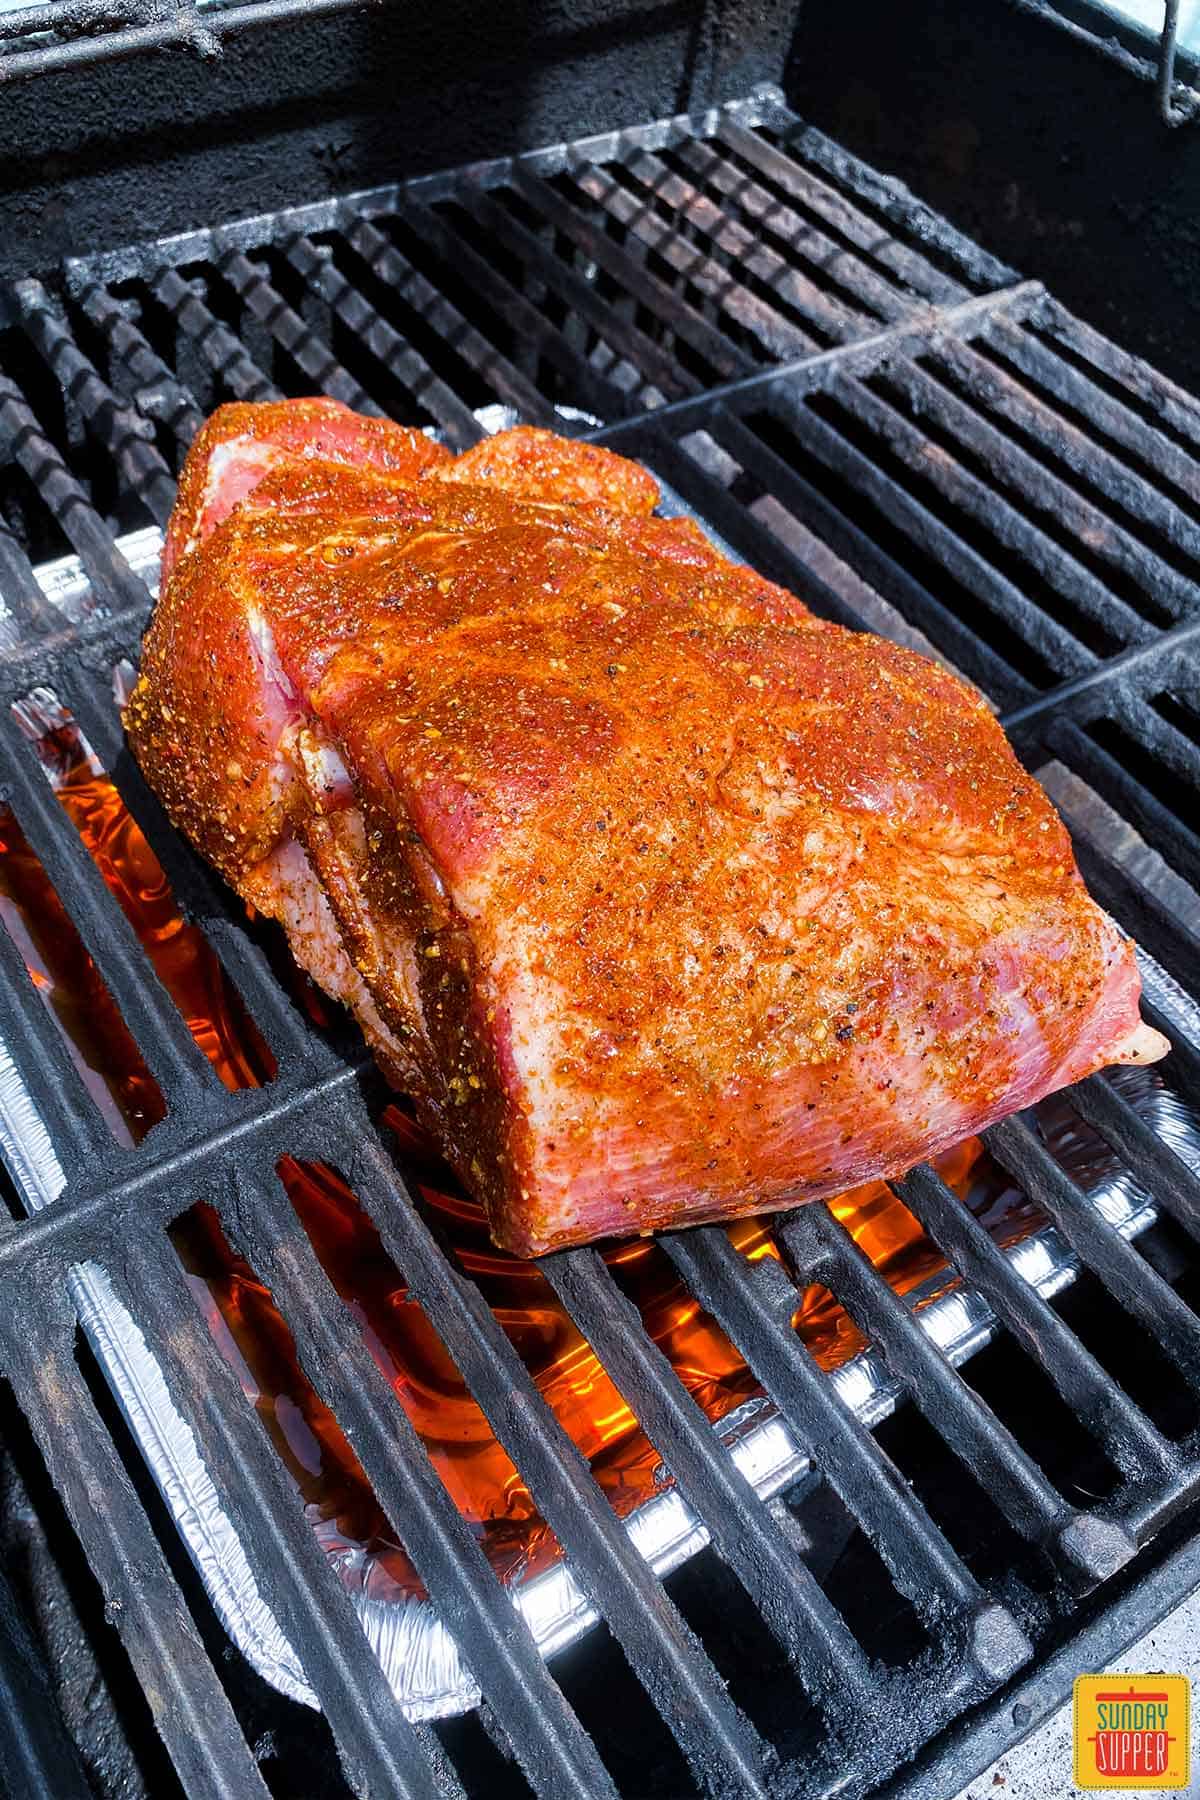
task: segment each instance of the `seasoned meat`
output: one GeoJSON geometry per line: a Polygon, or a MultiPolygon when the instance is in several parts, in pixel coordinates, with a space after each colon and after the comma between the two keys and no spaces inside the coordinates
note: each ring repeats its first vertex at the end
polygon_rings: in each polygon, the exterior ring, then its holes
{"type": "Polygon", "coordinates": [[[423,435],[385,420],[362,417],[333,401],[315,398],[270,405],[236,404],[222,407],[198,435],[182,474],[176,505],[168,525],[162,563],[163,584],[167,582],[178,559],[206,538],[270,471],[292,472],[294,492],[306,492],[302,479],[310,463],[321,459],[337,469],[356,470],[371,477],[412,482],[424,469],[451,462],[450,452],[423,435]]]}
{"type": "Polygon", "coordinates": [[[219,411],[191,451],[170,536],[172,568],[148,634],[126,725],[135,754],[174,818],[253,906],[282,921],[301,964],[354,1011],[390,1079],[407,1090],[487,1213],[497,1242],[521,1255],[599,1237],[783,1207],[901,1171],[1098,1067],[1161,1056],[1166,1043],[1140,1022],[1134,949],[1085,893],[1064,827],[974,689],[909,650],[817,620],[796,598],[722,557],[690,523],[654,517],[656,488],[644,470],[601,449],[522,428],[452,459],[416,435],[317,401],[219,411]]]}

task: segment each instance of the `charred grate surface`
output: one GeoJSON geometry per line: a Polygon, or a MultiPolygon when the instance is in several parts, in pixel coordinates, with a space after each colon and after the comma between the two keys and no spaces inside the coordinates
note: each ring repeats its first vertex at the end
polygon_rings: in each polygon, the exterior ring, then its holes
{"type": "Polygon", "coordinates": [[[320,13],[338,13],[362,8],[367,0],[220,0],[219,4],[202,5],[199,0],[52,0],[33,0],[33,4],[15,5],[0,15],[0,83],[26,80],[84,66],[172,51],[209,61],[219,56],[226,42],[246,30],[265,26],[276,27],[320,13]]]}
{"type": "MultiPolygon", "coordinates": [[[[1044,1656],[1037,1705],[1051,1705],[1078,1665],[1052,1649],[1072,1632],[1094,1667],[1200,1576],[1194,1550],[1161,1551],[1200,1492],[1200,1438],[1154,1419],[928,1168],[900,1184],[905,1203],[1001,1322],[1009,1378],[1033,1368],[1113,1467],[1112,1488],[1098,1501],[1056,1485],[1011,1423],[945,1359],[824,1206],[798,1212],[781,1229],[789,1266],[743,1260],[716,1228],[661,1240],[687,1286],[746,1359],[914,1617],[921,1648],[895,1669],[876,1660],[805,1562],[787,1510],[760,1503],[592,1250],[547,1258],[547,1276],[706,1525],[717,1555],[781,1648],[786,1704],[768,1721],[729,1691],[707,1642],[644,1563],[470,1278],[434,1238],[369,1120],[356,1061],[307,1028],[217,886],[172,832],[121,746],[110,670],[136,651],[150,596],[117,537],[166,522],[181,456],[203,415],[220,401],[316,391],[472,442],[489,405],[547,423],[578,407],[572,427],[643,459],[739,552],[829,616],[931,648],[984,688],[1032,768],[1053,771],[1094,892],[1185,987],[1199,966],[1200,404],[1094,333],[764,95],[722,110],[69,264],[55,293],[30,280],[9,289],[0,341],[0,593],[10,619],[0,709],[3,796],[48,872],[164,1094],[168,1114],[135,1151],[118,1150],[42,1009],[13,941],[0,933],[5,1037],[68,1177],[64,1195],[34,1217],[0,1225],[0,1365],[106,1595],[112,1619],[186,1793],[237,1797],[268,1791],[218,1665],[211,1660],[78,1361],[69,1269],[100,1263],[152,1346],[267,1600],[317,1691],[352,1792],[422,1796],[464,1791],[434,1731],[406,1723],[269,1444],[189,1297],[165,1227],[202,1199],[276,1299],[312,1385],[332,1410],[483,1693],[512,1791],[599,1796],[622,1786],[490,1569],[321,1266],[274,1172],[281,1154],[351,1162],[352,1184],[623,1654],[637,1690],[677,1742],[683,1781],[714,1795],[873,1793],[925,1745],[928,1767],[888,1791],[934,1792],[938,1755],[956,1755],[961,1779],[1033,1717],[1021,1670],[1044,1656]],[[43,680],[69,705],[276,1057],[274,1081],[233,1095],[221,1088],[50,790],[9,706],[43,680]],[[1021,1565],[989,1573],[839,1397],[790,1326],[800,1283],[828,1286],[1043,1576],[1035,1594],[1021,1565]],[[80,629],[68,629],[32,564],[77,556],[96,604],[80,629]]],[[[1200,1321],[1194,1309],[1200,1182],[1103,1077],[1073,1101],[1157,1203],[1170,1251],[1126,1244],[1019,1119],[991,1133],[993,1155],[1067,1240],[1116,1321],[1135,1321],[1189,1392],[1200,1395],[1200,1321]]],[[[1172,1011],[1167,1081],[1200,1094],[1200,1038],[1172,1011]]]]}

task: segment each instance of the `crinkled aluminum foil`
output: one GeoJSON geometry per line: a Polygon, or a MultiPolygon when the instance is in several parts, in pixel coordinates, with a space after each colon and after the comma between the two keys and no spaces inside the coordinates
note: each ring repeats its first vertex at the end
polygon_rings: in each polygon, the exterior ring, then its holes
{"type": "MultiPolygon", "coordinates": [[[[300,1662],[259,1594],[239,1539],[222,1511],[193,1434],[172,1405],[159,1365],[100,1267],[89,1262],[72,1271],[71,1283],[80,1321],[229,1635],[264,1680],[298,1701],[317,1706],[300,1662]]],[[[480,1693],[431,1603],[404,1593],[361,1545],[340,1535],[334,1522],[313,1518],[313,1528],[342,1576],[398,1700],[411,1719],[426,1720],[455,1715],[479,1703],[480,1693]]],[[[1108,1220],[1128,1238],[1137,1235],[1157,1217],[1153,1201],[1098,1137],[1052,1099],[1037,1110],[1050,1145],[1108,1220]]],[[[28,1207],[35,1211],[60,1194],[65,1178],[35,1104],[0,1039],[0,1152],[28,1207]]],[[[810,1459],[765,1398],[750,1400],[715,1426],[741,1471],[764,1499],[796,1484],[811,1468],[810,1459]]],[[[994,1337],[998,1322],[984,1298],[940,1273],[906,1296],[925,1329],[955,1365],[965,1361],[994,1337]]],[[[577,1640],[598,1616],[567,1565],[562,1562],[512,1587],[512,1598],[547,1657],[577,1640]]],[[[641,1553],[660,1575],[675,1569],[708,1543],[708,1530],[663,1470],[663,1490],[637,1508],[624,1524],[641,1553]]],[[[1149,1070],[1127,1070],[1117,1076],[1127,1098],[1190,1165],[1200,1171],[1200,1120],[1149,1070]]],[[[901,1393],[879,1355],[867,1348],[830,1376],[842,1398],[868,1426],[888,1416],[901,1393]]],[[[1015,1269],[1046,1298],[1070,1284],[1078,1261],[1053,1228],[1045,1226],[1007,1252],[1015,1269]]],[[[1150,957],[1139,957],[1147,997],[1193,1038],[1200,1037],[1200,1008],[1150,957]]],[[[79,560],[69,556],[36,571],[43,590],[69,621],[81,617],[91,593],[79,560]]],[[[151,528],[121,538],[120,547],[130,565],[156,587],[161,535],[151,528]]],[[[480,418],[489,431],[511,421],[499,408],[480,418]]],[[[16,629],[0,611],[0,644],[16,629]]]]}

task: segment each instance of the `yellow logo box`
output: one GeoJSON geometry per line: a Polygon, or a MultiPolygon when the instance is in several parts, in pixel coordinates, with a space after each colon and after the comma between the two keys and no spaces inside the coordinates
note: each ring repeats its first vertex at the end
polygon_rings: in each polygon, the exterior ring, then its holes
{"type": "Polygon", "coordinates": [[[1077,1787],[1091,1790],[1186,1789],[1190,1779],[1190,1680],[1183,1675],[1135,1675],[1080,1675],[1074,1685],[1074,1780],[1077,1787]]]}

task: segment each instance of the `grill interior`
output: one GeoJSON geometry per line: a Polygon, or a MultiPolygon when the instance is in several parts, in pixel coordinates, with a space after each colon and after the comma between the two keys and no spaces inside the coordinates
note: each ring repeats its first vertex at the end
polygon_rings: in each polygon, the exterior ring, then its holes
{"type": "Polygon", "coordinates": [[[356,0],[227,0],[202,8],[197,0],[176,0],[168,7],[153,0],[58,0],[51,9],[41,0],[29,5],[12,4],[0,16],[0,45],[5,79],[20,81],[103,62],[122,60],[152,51],[188,52],[201,61],[216,58],[229,40],[248,29],[292,21],[305,14],[349,12],[356,0]]]}
{"type": "MultiPolygon", "coordinates": [[[[1048,770],[1094,894],[1180,984],[1195,986],[1199,925],[1200,405],[761,94],[728,108],[65,264],[53,281],[17,280],[0,295],[0,592],[11,619],[0,730],[4,797],[57,890],[166,1100],[167,1115],[134,1151],[117,1149],[6,935],[0,934],[5,1037],[69,1180],[60,1201],[0,1228],[0,1365],[95,1576],[180,1786],[190,1796],[296,1792],[215,1645],[210,1622],[80,1347],[68,1270],[99,1262],[152,1346],[273,1614],[300,1656],[351,1791],[391,1794],[647,1792],[796,1795],[938,1792],[938,1768],[981,1763],[1200,1576],[1188,1533],[1200,1472],[1192,1401],[1200,1397],[1200,1181],[1103,1076],[1071,1093],[1071,1104],[1154,1196],[1159,1222],[1131,1244],[1105,1220],[1022,1119],[989,1133],[991,1154],[1055,1226],[1084,1273],[1064,1296],[1042,1298],[929,1168],[898,1185],[902,1200],[1001,1322],[987,1357],[956,1373],[823,1205],[801,1211],[780,1230],[790,1265],[743,1259],[716,1228],[660,1240],[687,1287],[732,1341],[811,1457],[825,1504],[889,1605],[886,1644],[824,1565],[813,1502],[759,1501],[591,1249],[546,1258],[544,1271],[707,1527],[713,1550],[668,1584],[651,1574],[473,1283],[436,1239],[370,1121],[362,1053],[310,1030],[230,902],[171,831],[122,748],[110,672],[135,651],[150,599],[123,534],[166,523],[182,452],[212,405],[318,391],[470,444],[493,404],[549,425],[563,406],[591,415],[573,428],[643,460],[743,556],[829,617],[931,647],[985,690],[1031,769],[1048,770]],[[276,1300],[313,1387],[329,1406],[486,1698],[477,1722],[412,1726],[401,1714],[264,1432],[194,1307],[165,1228],[203,1199],[276,1300]],[[604,1621],[601,1631],[547,1669],[325,1274],[274,1171],[281,1155],[342,1167],[604,1621]],[[41,682],[67,702],[190,915],[203,928],[278,1064],[273,1082],[231,1095],[215,1077],[50,788],[10,706],[41,682]],[[843,1402],[790,1327],[798,1284],[831,1289],[915,1403],[873,1435],[843,1402]],[[32,566],[77,555],[96,603],[82,627],[68,630],[32,566]],[[1080,1437],[1074,1471],[1051,1457],[1060,1413],[1080,1437]]],[[[1174,1040],[1165,1081],[1200,1096],[1200,1040],[1188,1013],[1152,999],[1146,1014],[1174,1040]]]]}

